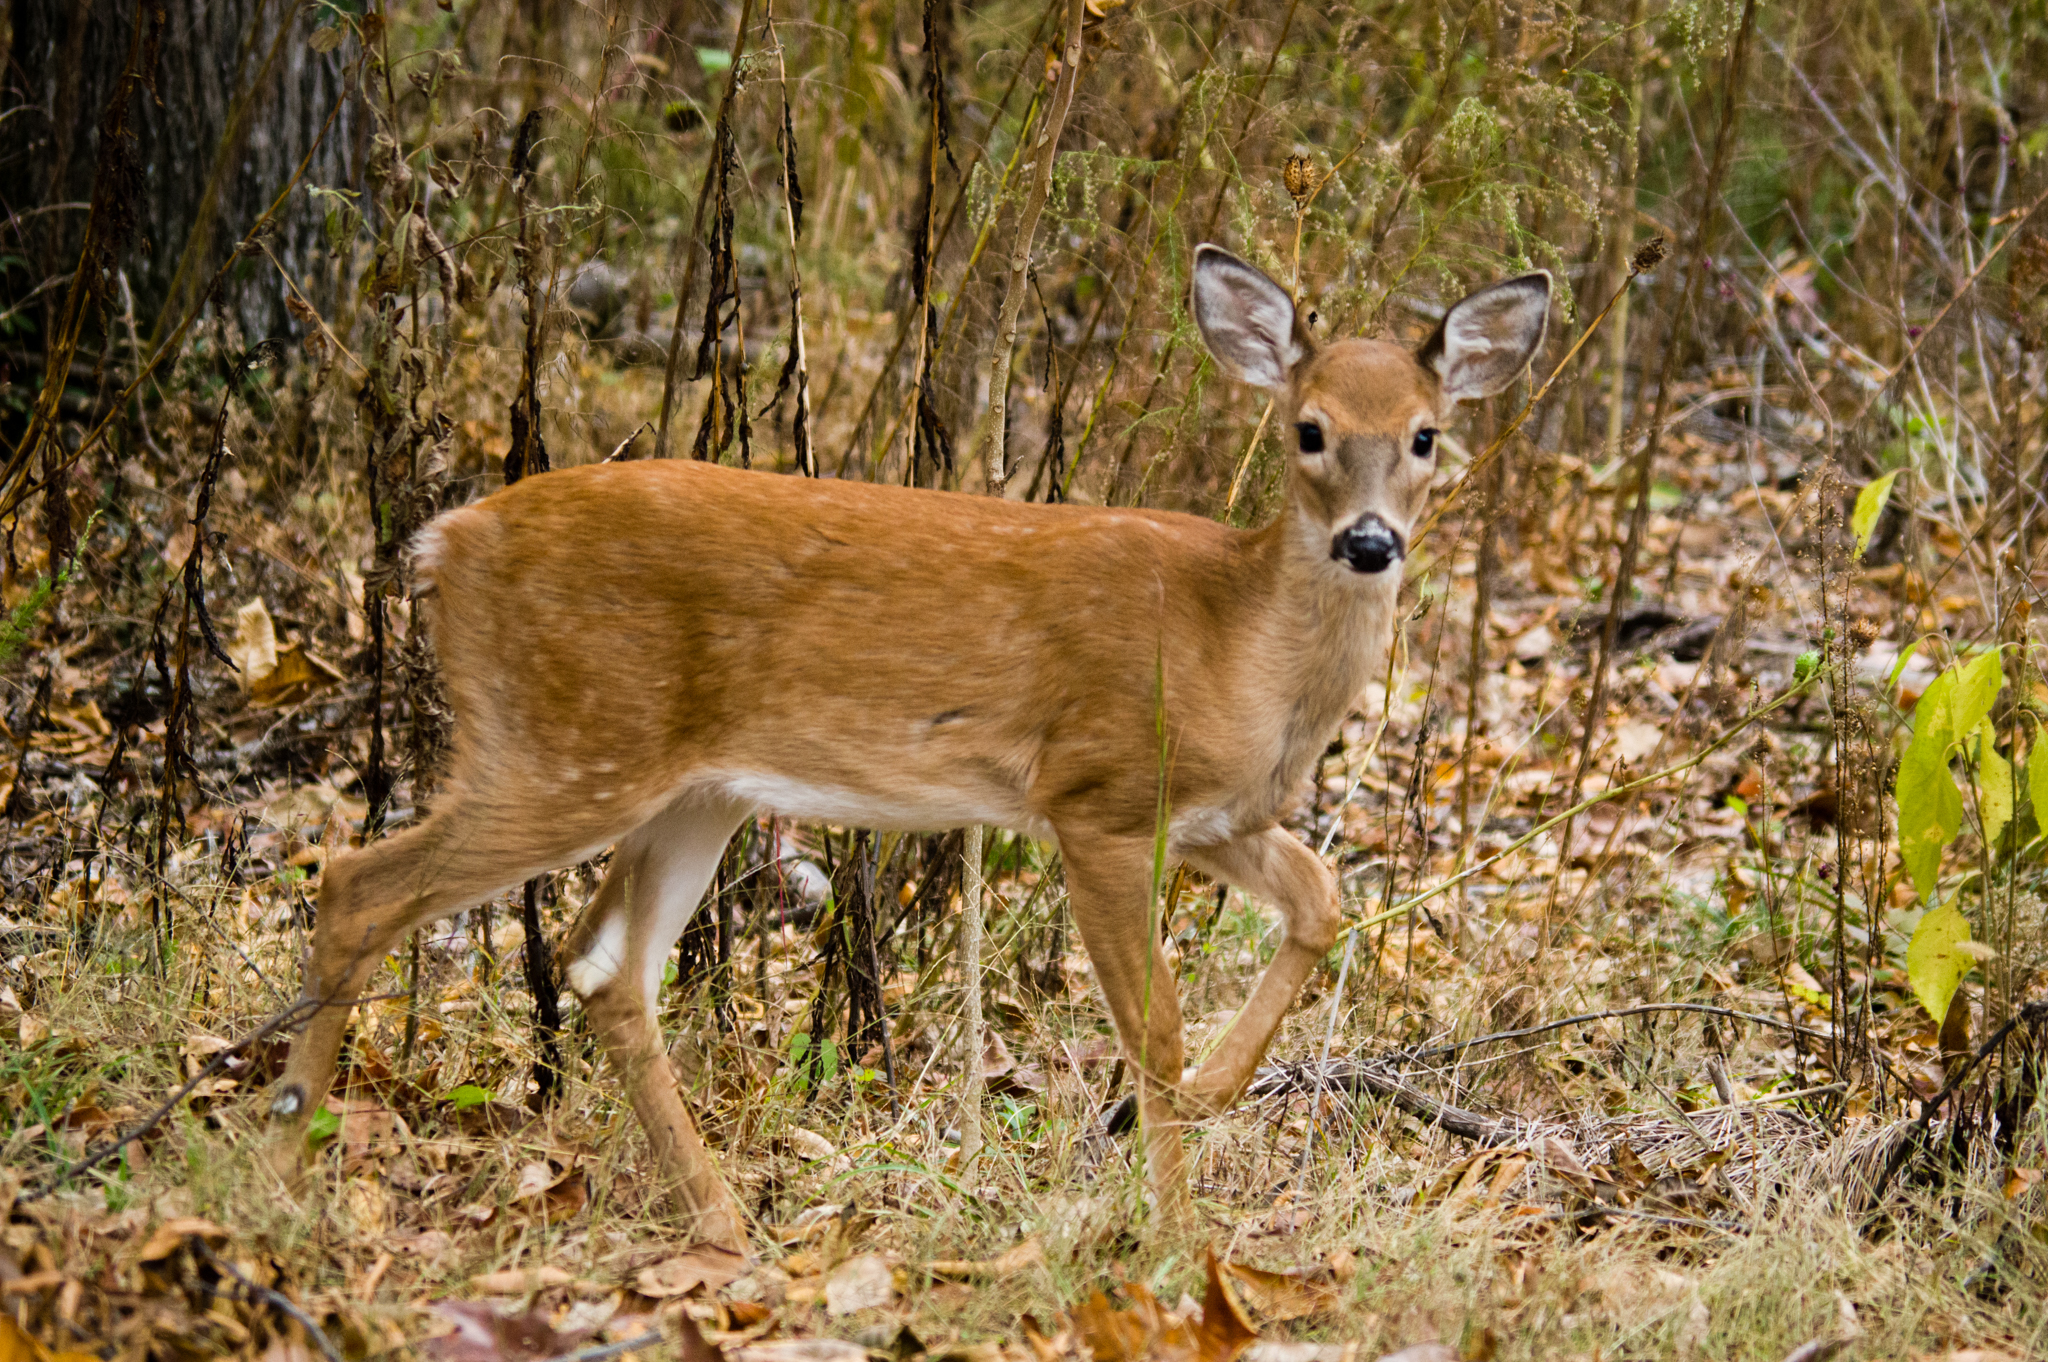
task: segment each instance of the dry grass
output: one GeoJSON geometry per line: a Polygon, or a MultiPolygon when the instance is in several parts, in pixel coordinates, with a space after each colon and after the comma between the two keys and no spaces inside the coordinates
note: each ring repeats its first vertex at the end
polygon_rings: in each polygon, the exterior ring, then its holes
{"type": "MultiPolygon", "coordinates": [[[[793,877],[832,870],[846,912],[850,830],[761,825],[730,859],[718,904],[740,926],[727,954],[693,934],[665,1004],[683,1076],[759,1233],[764,1267],[737,1287],[787,1333],[985,1344],[1118,1282],[1199,1298],[1208,1246],[1241,1263],[1340,1268],[1329,1308],[1266,1333],[1356,1343],[1363,1357],[1434,1337],[1469,1358],[1774,1357],[1834,1337],[1873,1358],[2048,1352],[2039,1026],[2021,1026],[1934,1123],[1935,1149],[1883,1174],[1909,1123],[1996,1025],[2036,996],[2048,944],[2039,810],[1992,847],[1964,831],[1943,884],[1989,947],[1944,1035],[1911,996],[1903,949],[1924,908],[1898,867],[1889,764],[1932,672],[1974,645],[2008,648],[1998,736],[2016,762],[2042,738],[2044,311],[2044,46],[2032,18],[1984,5],[1767,10],[1731,83],[1738,4],[1488,4],[1375,10],[1097,7],[1024,298],[1009,408],[1010,495],[1174,507],[1256,524],[1274,509],[1285,454],[1254,403],[1207,366],[1180,301],[1188,250],[1213,237],[1300,285],[1323,333],[1418,337],[1443,301],[1510,269],[1553,267],[1567,296],[1540,381],[1618,286],[1631,289],[1621,365],[1596,335],[1470,489],[1463,474],[1527,393],[1474,413],[1449,459],[1390,682],[1362,696],[1294,823],[1339,868],[1354,923],[1278,1036],[1256,1096],[1190,1136],[1204,1226],[1171,1231],[1148,1217],[1134,1142],[1103,1129],[1124,1085],[1050,848],[992,836],[985,1005],[1009,1058],[988,1065],[987,1144],[971,1169],[955,1167],[961,1071],[951,889],[882,944],[896,1087],[846,1041],[847,980],[817,967],[816,912],[793,877]],[[1375,1096],[1315,1084],[1323,1058],[1398,1074],[1423,1097],[1504,1121],[1514,1138],[1486,1151],[1375,1096]],[[895,1307],[841,1319],[800,1298],[834,1259],[863,1251],[906,1266],[895,1307]],[[1634,449],[1663,411],[1607,693],[1588,721],[1589,683],[1634,511],[1634,449]],[[1043,1262],[974,1287],[930,1283],[917,1264],[991,1257],[1035,1237],[1043,1262]],[[1456,1053],[1408,1052],[1645,1003],[1696,1003],[1770,1020],[1672,1012],[1596,1019],[1456,1053]],[[1907,469],[1861,562],[1843,524],[1857,486],[1907,469]],[[1519,846],[1569,802],[1674,763],[1685,769],[1519,846]],[[1797,685],[1812,652],[1820,680],[1727,745],[1715,738],[1797,685]],[[1628,250],[1657,233],[1674,256],[1626,286],[1628,250]],[[831,1079],[794,1061],[797,1034],[834,1042],[831,1079]],[[1282,182],[1288,156],[1306,155],[1322,189],[1303,203],[1282,182]],[[848,1208],[807,1239],[793,1229],[820,1205],[848,1208]],[[1731,87],[1725,172],[1709,173],[1731,87]]],[[[792,397],[772,400],[792,325],[779,81],[791,85],[811,428],[825,474],[979,488],[989,357],[1062,4],[775,12],[781,54],[751,13],[736,94],[725,97],[739,10],[620,4],[398,7],[363,55],[360,18],[334,57],[366,77],[353,105],[404,150],[415,177],[339,186],[332,251],[287,262],[314,344],[230,397],[207,590],[224,633],[252,598],[342,680],[250,698],[177,622],[195,486],[241,331],[230,313],[205,309],[146,389],[147,427],[86,389],[62,420],[86,567],[8,663],[0,1162],[31,1187],[145,1112],[293,998],[320,861],[371,813],[370,439],[440,449],[451,505],[498,487],[529,341],[542,437],[556,466],[650,452],[677,339],[669,449],[792,469],[792,397]],[[544,106],[531,188],[545,325],[528,331],[513,267],[512,138],[544,106]],[[152,623],[192,660],[191,772],[162,800],[169,681],[153,661],[152,623]],[[721,108],[733,143],[731,236],[694,214],[721,108]],[[693,378],[707,279],[738,285],[715,376],[693,378]],[[379,352],[415,398],[374,421],[359,396],[379,352]],[[416,200],[468,280],[448,283],[423,249],[403,215],[416,200]],[[952,154],[933,146],[925,40],[936,32],[952,154]],[[930,317],[920,326],[912,239],[930,231],[930,317]]],[[[287,1197],[250,1157],[277,1046],[258,1046],[112,1161],[16,1208],[0,1240],[0,1301],[43,1342],[131,1357],[304,1354],[274,1303],[221,1304],[197,1250],[145,1251],[154,1227],[182,1215],[215,1222],[219,1254],[302,1308],[352,1357],[412,1347],[481,1273],[561,1269],[530,1303],[557,1322],[658,1312],[635,1275],[680,1247],[638,1129],[570,1004],[562,1094],[533,1120],[533,1038],[516,904],[498,903],[392,958],[352,1042],[344,1121],[303,1198],[287,1197]]],[[[1175,876],[1166,905],[1195,1056],[1241,1000],[1273,930],[1255,904],[1175,876]]],[[[393,670],[382,693],[394,822],[414,816],[421,775],[407,754],[424,693],[393,670]]],[[[934,843],[883,843],[879,926],[946,867],[934,843]]],[[[56,524],[50,511],[10,542],[6,605],[33,605],[56,524]]],[[[556,876],[542,917],[557,937],[597,881],[592,866],[556,876]]],[[[125,383],[143,359],[115,327],[108,358],[125,383]]],[[[697,1297],[689,1308],[729,1330],[747,1313],[697,1297]]],[[[256,256],[241,287],[278,291],[279,268],[256,256]]],[[[391,609],[391,667],[410,636],[391,609]]]]}

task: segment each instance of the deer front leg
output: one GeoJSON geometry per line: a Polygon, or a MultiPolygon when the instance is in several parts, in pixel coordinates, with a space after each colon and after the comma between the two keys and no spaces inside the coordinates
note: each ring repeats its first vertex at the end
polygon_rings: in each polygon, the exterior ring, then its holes
{"type": "Polygon", "coordinates": [[[1271,827],[1218,845],[1182,849],[1182,856],[1199,870],[1276,905],[1282,915],[1285,933],[1277,952],[1222,1040],[1181,1092],[1190,1114],[1213,1115],[1229,1108],[1251,1078],[1308,975],[1333,945],[1341,920],[1336,882],[1319,858],[1284,828],[1271,827]]]}
{"type": "Polygon", "coordinates": [[[1153,842],[1148,838],[1112,837],[1061,827],[1058,840],[1066,868],[1072,916],[1091,960],[1126,1055],[1136,1072],[1148,1183],[1162,1212],[1171,1220],[1186,1220],[1191,1214],[1180,1119],[1174,1102],[1183,1063],[1182,1021],[1176,977],[1158,941],[1151,904],[1153,842]]]}
{"type": "Polygon", "coordinates": [[[667,1058],[655,1010],[666,958],[705,894],[727,840],[749,810],[735,803],[684,800],[670,807],[620,842],[605,881],[565,941],[565,978],[577,993],[647,1135],[656,1164],[690,1220],[693,1237],[747,1253],[746,1221],[696,1128],[667,1058]]]}

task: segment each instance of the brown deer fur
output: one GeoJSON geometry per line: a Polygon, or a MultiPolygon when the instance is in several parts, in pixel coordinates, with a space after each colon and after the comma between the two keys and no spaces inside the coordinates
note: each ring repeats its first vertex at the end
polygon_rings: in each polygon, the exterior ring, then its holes
{"type": "Polygon", "coordinates": [[[305,1028],[272,1103],[281,1168],[297,1165],[307,1120],[329,1088],[351,1004],[386,956],[413,928],[615,844],[611,874],[568,938],[562,957],[698,1236],[745,1246],[745,1222],[697,1135],[666,1062],[654,1010],[664,959],[705,891],[727,838],[755,810],[860,826],[922,830],[986,822],[1059,843],[1075,920],[1138,1080],[1149,1178],[1161,1204],[1185,1202],[1181,1123],[1225,1109],[1250,1078],[1281,1018],[1340,926],[1336,885],[1323,863],[1277,821],[1299,794],[1316,755],[1386,655],[1400,581],[1398,550],[1422,510],[1437,462],[1416,449],[1459,398],[1500,390],[1522,370],[1541,338],[1549,278],[1531,275],[1467,298],[1418,353],[1376,340],[1313,345],[1285,293],[1250,266],[1207,246],[1196,258],[1195,316],[1227,373],[1271,388],[1288,445],[1323,445],[1293,454],[1282,513],[1254,532],[1168,512],[1025,503],[663,461],[586,466],[539,475],[437,519],[419,537],[416,568],[458,722],[451,773],[429,817],[326,867],[306,989],[333,1002],[305,1028]],[[1149,910],[1163,782],[1169,853],[1278,907],[1286,935],[1252,997],[1199,1072],[1184,1077],[1179,1004],[1149,910]],[[1340,555],[1347,529],[1383,525],[1396,561],[1373,572],[1340,555]]]}

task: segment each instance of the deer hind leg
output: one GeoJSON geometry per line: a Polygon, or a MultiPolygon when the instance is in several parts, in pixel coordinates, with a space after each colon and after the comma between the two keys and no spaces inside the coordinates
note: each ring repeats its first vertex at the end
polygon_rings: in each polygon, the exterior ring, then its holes
{"type": "Polygon", "coordinates": [[[322,1002],[292,1044],[285,1074],[270,1099],[272,1166],[289,1179],[295,1178],[303,1158],[307,1125],[329,1091],[353,1006],[391,949],[411,930],[488,898],[533,875],[566,863],[609,838],[575,818],[559,823],[551,835],[520,828],[487,813],[458,793],[419,825],[333,859],[323,872],[314,937],[306,965],[304,999],[322,1002]]]}
{"type": "Polygon", "coordinates": [[[604,884],[564,944],[565,978],[580,998],[645,1130],[664,1180],[676,1191],[696,1237],[746,1252],[746,1223],[691,1118],[667,1058],[655,1009],[667,957],[703,898],[727,841],[752,808],[722,799],[687,798],[672,805],[621,841],[604,884]]]}
{"type": "Polygon", "coordinates": [[[1175,1099],[1184,1057],[1178,982],[1158,940],[1150,907],[1154,848],[1151,838],[1105,837],[1061,827],[1058,841],[1066,869],[1072,915],[1089,955],[1124,1050],[1137,1073],[1139,1114],[1143,1134],[1148,1181],[1159,1209],[1170,1219],[1186,1220],[1191,1214],[1180,1120],[1175,1099]]]}
{"type": "Polygon", "coordinates": [[[1186,860],[1205,873],[1275,904],[1283,916],[1285,932],[1278,950],[1225,1035],[1182,1092],[1190,1110],[1210,1116],[1228,1108],[1249,1081],[1310,972],[1334,944],[1341,918],[1336,883],[1320,859],[1285,829],[1272,827],[1213,846],[1179,849],[1186,860]]]}

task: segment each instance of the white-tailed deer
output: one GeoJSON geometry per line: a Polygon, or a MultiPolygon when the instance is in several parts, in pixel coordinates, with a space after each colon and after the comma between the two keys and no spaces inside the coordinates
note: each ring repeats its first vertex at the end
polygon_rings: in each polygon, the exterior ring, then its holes
{"type": "Polygon", "coordinates": [[[1320,859],[1277,822],[1389,645],[1406,543],[1436,473],[1435,436],[1458,401],[1498,393],[1526,368],[1544,333],[1551,281],[1540,272],[1487,287],[1455,305],[1420,351],[1364,339],[1317,345],[1282,287],[1229,253],[1204,245],[1194,257],[1193,312],[1211,353],[1230,376],[1274,393],[1291,454],[1284,510],[1249,533],[1178,513],[1007,502],[969,495],[767,475],[684,461],[613,463],[548,472],[438,518],[419,535],[415,567],[457,719],[452,771],[423,822],[330,862],[323,875],[306,994],[331,1002],[306,1025],[271,1101],[280,1168],[297,1165],[308,1119],[329,1089],[352,1003],[406,932],[613,845],[609,875],[565,942],[566,971],[699,1235],[744,1248],[746,1225],[688,1115],[665,1057],[654,1008],[666,958],[704,893],[729,836],[757,810],[841,824],[916,831],[989,823],[1058,842],[1076,923],[1136,1077],[1149,1180],[1162,1208],[1186,1207],[1181,1123],[1222,1111],[1246,1085],[1305,977],[1334,941],[1340,919],[1336,884],[1320,859]],[[1286,934],[1247,1004],[1197,1073],[1184,1076],[1180,1007],[1150,906],[1163,779],[1169,853],[1278,907],[1286,934]]]}

